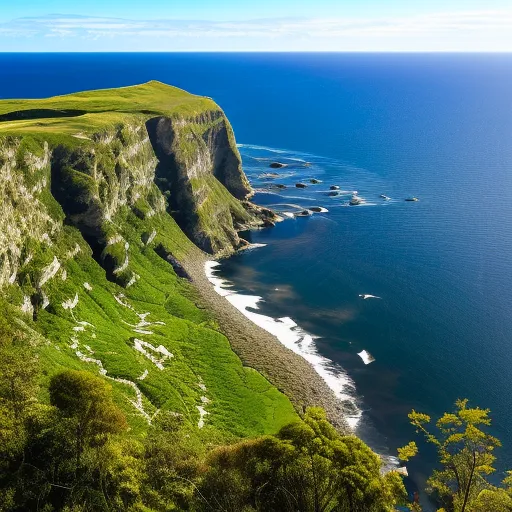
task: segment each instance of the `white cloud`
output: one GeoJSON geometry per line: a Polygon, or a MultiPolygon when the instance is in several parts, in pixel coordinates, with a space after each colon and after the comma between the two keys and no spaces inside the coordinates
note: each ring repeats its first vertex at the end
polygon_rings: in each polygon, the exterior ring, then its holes
{"type": "Polygon", "coordinates": [[[59,15],[35,18],[21,18],[0,25],[0,40],[5,37],[32,38],[75,38],[105,40],[105,51],[110,49],[111,41],[132,38],[132,46],[123,48],[129,50],[149,49],[158,41],[160,50],[182,49],[188,45],[193,49],[223,50],[228,49],[323,50],[414,51],[479,51],[512,51],[512,9],[457,12],[445,12],[427,15],[403,17],[318,19],[269,19],[234,22],[221,22],[194,20],[128,20],[124,19],[59,15]]]}

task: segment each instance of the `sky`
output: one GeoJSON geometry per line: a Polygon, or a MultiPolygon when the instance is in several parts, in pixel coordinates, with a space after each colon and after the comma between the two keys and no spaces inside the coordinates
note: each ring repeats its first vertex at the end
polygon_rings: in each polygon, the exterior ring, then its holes
{"type": "Polygon", "coordinates": [[[66,51],[285,51],[419,51],[512,52],[512,0],[235,0],[0,0],[0,52],[34,51],[43,52],[66,51]]]}

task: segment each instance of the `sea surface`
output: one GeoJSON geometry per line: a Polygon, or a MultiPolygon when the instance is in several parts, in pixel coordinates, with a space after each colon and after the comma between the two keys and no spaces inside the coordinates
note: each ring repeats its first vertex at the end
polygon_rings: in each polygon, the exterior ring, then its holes
{"type": "MultiPolygon", "coordinates": [[[[0,54],[0,98],[41,97],[92,88],[123,86],[157,79],[212,98],[222,106],[234,127],[246,171],[257,191],[254,200],[279,210],[285,219],[273,228],[244,234],[257,247],[223,262],[211,272],[233,284],[248,313],[257,313],[282,334],[281,339],[309,358],[313,353],[317,365],[351,408],[351,421],[358,434],[384,455],[396,455],[396,448],[416,437],[406,415],[413,408],[436,417],[450,409],[457,398],[468,397],[472,405],[492,409],[492,431],[504,444],[498,451],[498,481],[512,464],[512,55],[385,54],[0,54]],[[311,206],[329,210],[302,217],[293,215],[311,206]],[[348,206],[355,190],[364,203],[348,206]],[[279,170],[268,168],[274,160],[288,165],[279,170]],[[329,197],[329,186],[339,185],[339,194],[329,197]],[[297,181],[309,185],[304,189],[295,188],[297,181]],[[415,195],[420,201],[405,202],[415,195]]],[[[412,485],[421,486],[435,464],[434,454],[420,443],[420,456],[408,464],[412,485]]]]}

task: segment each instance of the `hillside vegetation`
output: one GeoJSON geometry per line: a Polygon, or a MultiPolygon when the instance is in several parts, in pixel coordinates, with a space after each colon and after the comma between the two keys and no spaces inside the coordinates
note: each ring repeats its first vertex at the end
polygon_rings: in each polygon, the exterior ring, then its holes
{"type": "Polygon", "coordinates": [[[243,436],[275,432],[296,416],[288,399],[253,369],[244,367],[206,311],[197,307],[195,293],[178,261],[203,258],[198,246],[211,253],[227,253],[242,245],[235,229],[240,225],[262,223],[241,201],[250,193],[229,123],[215,102],[157,82],[139,86],[75,94],[40,100],[0,100],[0,294],[3,301],[2,314],[37,346],[45,382],[62,369],[82,369],[104,376],[112,386],[116,402],[122,409],[132,429],[144,432],[158,414],[166,410],[182,416],[190,424],[221,432],[224,436],[243,436]]]}

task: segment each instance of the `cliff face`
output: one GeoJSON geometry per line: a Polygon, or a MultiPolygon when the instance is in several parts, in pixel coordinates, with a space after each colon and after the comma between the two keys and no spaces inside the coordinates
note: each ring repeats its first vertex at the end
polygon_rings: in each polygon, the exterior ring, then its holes
{"type": "Polygon", "coordinates": [[[251,194],[228,123],[221,111],[214,111],[193,119],[175,118],[159,116],[140,123],[127,122],[112,129],[77,138],[78,145],[58,144],[51,148],[47,141],[38,142],[32,141],[30,150],[22,137],[8,137],[1,140],[0,193],[3,199],[0,205],[0,222],[3,226],[0,242],[0,283],[16,282],[16,272],[29,256],[31,243],[52,245],[52,238],[61,230],[64,223],[77,227],[95,252],[101,251],[101,260],[110,274],[122,282],[130,279],[127,252],[115,247],[117,216],[128,208],[143,221],[165,211],[172,215],[188,237],[200,248],[209,253],[228,253],[240,247],[242,243],[236,231],[246,226],[261,224],[261,219],[235,197],[244,198],[251,194]]]}
{"type": "Polygon", "coordinates": [[[236,231],[246,225],[255,225],[259,223],[257,217],[250,213],[238,199],[244,199],[251,194],[251,188],[242,170],[240,158],[229,123],[221,111],[210,111],[192,119],[174,118],[159,116],[147,121],[146,128],[158,162],[156,170],[156,182],[162,193],[168,197],[170,211],[191,240],[202,249],[210,253],[225,252],[240,247],[241,243],[236,231]]]}
{"type": "Polygon", "coordinates": [[[222,111],[211,101],[155,82],[140,86],[108,91],[94,91],[44,100],[0,101],[0,301],[9,317],[30,334],[34,329],[46,339],[42,357],[50,369],[80,365],[100,372],[115,383],[121,396],[128,397],[128,409],[137,421],[149,422],[160,407],[185,415],[191,422],[208,400],[217,400],[217,416],[211,416],[211,423],[239,434],[261,432],[282,423],[267,406],[270,402],[286,411],[286,422],[293,413],[289,401],[273,387],[259,409],[248,406],[266,385],[262,376],[247,375],[225,338],[209,327],[207,315],[196,307],[180,261],[200,257],[200,249],[214,254],[226,254],[244,245],[236,231],[244,227],[260,225],[272,214],[245,201],[252,192],[243,171],[231,128],[222,111]],[[233,422],[240,410],[246,411],[245,421],[233,422]]]}

